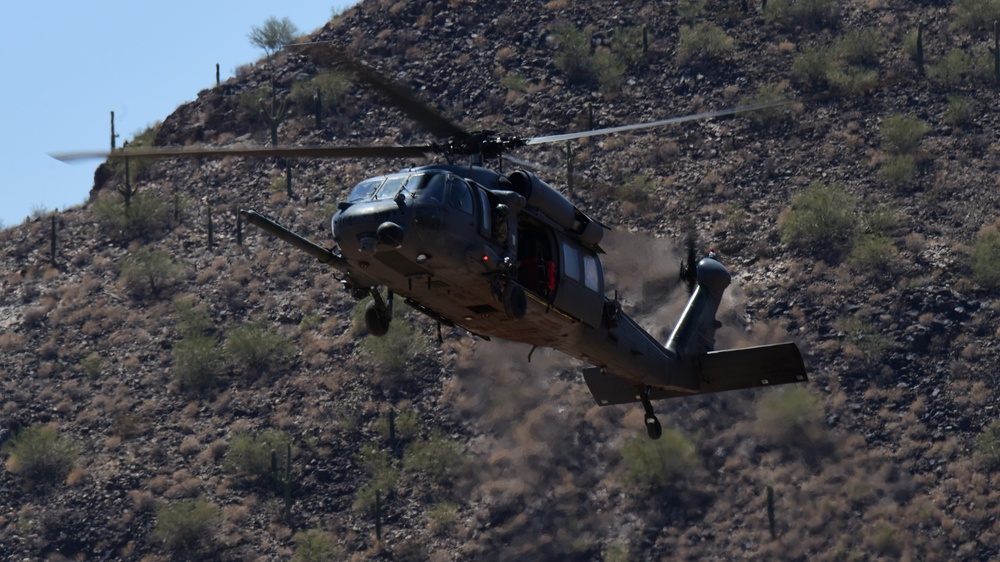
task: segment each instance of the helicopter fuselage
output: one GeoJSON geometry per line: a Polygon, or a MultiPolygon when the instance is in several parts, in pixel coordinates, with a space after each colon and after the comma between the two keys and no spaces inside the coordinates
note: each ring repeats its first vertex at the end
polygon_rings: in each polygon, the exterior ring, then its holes
{"type": "Polygon", "coordinates": [[[619,301],[605,297],[604,272],[599,258],[604,227],[579,210],[563,196],[529,172],[519,170],[506,175],[480,167],[439,165],[406,169],[393,174],[371,178],[359,183],[331,220],[338,251],[324,249],[251,210],[242,212],[246,219],[341,271],[346,288],[358,299],[372,296],[364,317],[372,336],[384,335],[388,331],[394,297],[402,297],[405,303],[444,325],[458,326],[484,339],[496,338],[556,349],[594,366],[583,370],[584,380],[600,405],[642,402],[648,434],[655,439],[662,432],[650,400],[805,381],[807,377],[799,349],[792,343],[714,351],[717,310],[731,279],[729,272],[711,255],[692,265],[695,271],[692,293],[667,342],[660,343],[622,311],[619,301]]]}
{"type": "Polygon", "coordinates": [[[382,286],[434,319],[463,328],[474,334],[554,348],[641,385],[692,393],[699,388],[692,369],[678,369],[680,354],[665,348],[623,312],[615,301],[605,297],[603,271],[599,257],[600,226],[532,174],[520,170],[508,176],[483,168],[464,166],[427,166],[362,181],[332,219],[334,238],[348,266],[346,273],[348,285],[364,288],[382,286]],[[522,314],[511,315],[505,308],[503,284],[516,283],[523,287],[527,305],[522,314]]]}

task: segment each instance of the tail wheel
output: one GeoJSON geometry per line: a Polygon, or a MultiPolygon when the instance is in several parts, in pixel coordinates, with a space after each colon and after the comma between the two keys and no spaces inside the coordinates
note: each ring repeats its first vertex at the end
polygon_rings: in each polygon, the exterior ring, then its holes
{"type": "Polygon", "coordinates": [[[645,423],[648,436],[652,439],[655,440],[660,438],[662,434],[662,427],[655,415],[653,416],[647,416],[645,419],[645,423]]]}
{"type": "Polygon", "coordinates": [[[388,331],[391,317],[380,309],[373,300],[366,305],[365,314],[365,324],[370,334],[379,337],[384,336],[388,331]]]}
{"type": "Polygon", "coordinates": [[[507,284],[502,295],[502,300],[505,313],[508,319],[515,320],[523,318],[527,311],[527,297],[524,288],[519,284],[511,282],[507,284]]]}

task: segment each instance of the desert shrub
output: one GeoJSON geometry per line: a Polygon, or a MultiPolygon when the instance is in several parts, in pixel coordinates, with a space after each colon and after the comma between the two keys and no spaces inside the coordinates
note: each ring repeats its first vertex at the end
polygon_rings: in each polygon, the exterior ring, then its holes
{"type": "Polygon", "coordinates": [[[664,427],[661,437],[656,440],[649,439],[644,432],[635,435],[624,444],[621,451],[625,482],[630,486],[642,490],[668,488],[686,480],[686,476],[702,465],[694,443],[688,436],[679,431],[664,427]]]}
{"type": "Polygon", "coordinates": [[[458,441],[448,438],[438,431],[434,431],[426,440],[413,441],[406,449],[403,460],[404,469],[423,473],[439,483],[443,484],[451,481],[455,478],[463,475],[467,470],[468,464],[462,453],[462,444],[458,441]]]}
{"type": "Polygon", "coordinates": [[[391,414],[380,417],[376,422],[375,428],[382,437],[387,440],[390,438],[390,428],[389,415],[395,415],[395,419],[393,423],[395,427],[395,435],[397,440],[407,440],[411,439],[417,435],[421,426],[419,414],[415,411],[411,410],[406,410],[397,414],[391,414]]]}
{"type": "Polygon", "coordinates": [[[626,64],[617,57],[609,50],[605,49],[601,49],[594,53],[592,60],[592,68],[601,92],[607,95],[618,93],[624,83],[626,70],[626,64]]]}
{"type": "Polygon", "coordinates": [[[285,17],[279,19],[276,17],[270,17],[265,20],[264,25],[251,27],[251,32],[248,36],[252,44],[265,50],[268,56],[289,44],[293,41],[298,31],[296,27],[289,18],[285,17]]]}
{"type": "Polygon", "coordinates": [[[501,80],[501,84],[506,88],[513,91],[523,93],[527,91],[529,86],[529,81],[522,75],[516,72],[512,72],[506,74],[501,80]]]}
{"type": "Polygon", "coordinates": [[[853,65],[833,65],[829,70],[827,76],[827,81],[831,88],[837,92],[843,94],[860,94],[871,90],[878,85],[878,72],[875,70],[853,65]]]}
{"type": "Polygon", "coordinates": [[[954,126],[960,127],[971,123],[973,113],[976,105],[967,97],[958,95],[948,95],[948,104],[943,117],[946,122],[954,126]]]}
{"type": "Polygon", "coordinates": [[[755,403],[755,430],[765,439],[775,445],[798,445],[812,440],[812,435],[822,418],[822,399],[805,385],[796,385],[763,394],[755,403]]]}
{"type": "Polygon", "coordinates": [[[994,22],[1000,19],[1000,0],[956,0],[953,9],[954,18],[952,24],[953,29],[972,31],[992,28],[994,22]]]}
{"type": "Polygon", "coordinates": [[[177,554],[186,554],[208,548],[211,544],[213,536],[222,520],[222,515],[219,508],[202,499],[190,499],[162,505],[157,509],[156,522],[153,532],[154,536],[162,540],[167,548],[177,554]]]}
{"type": "Polygon", "coordinates": [[[205,391],[212,387],[223,365],[223,356],[214,337],[203,334],[189,334],[175,344],[173,350],[173,366],[171,370],[171,376],[179,385],[182,390],[197,391],[205,391]]]}
{"type": "Polygon", "coordinates": [[[734,41],[727,36],[722,28],[715,24],[707,22],[703,22],[690,26],[681,26],[679,34],[679,43],[677,49],[677,62],[682,65],[701,64],[721,59],[733,52],[734,48],[734,41]]]}
{"type": "Polygon", "coordinates": [[[705,16],[707,4],[707,0],[682,0],[676,4],[678,16],[682,22],[688,23],[692,23],[705,16]]]}
{"type": "Polygon", "coordinates": [[[178,314],[178,332],[183,336],[195,336],[208,334],[214,329],[214,322],[206,307],[196,305],[194,297],[189,295],[176,298],[174,304],[178,314]]]}
{"type": "Polygon", "coordinates": [[[253,323],[236,328],[228,335],[224,347],[227,358],[233,366],[247,375],[258,376],[269,373],[276,374],[286,371],[295,359],[296,351],[293,343],[285,338],[269,330],[263,324],[253,323]]]}
{"type": "Polygon", "coordinates": [[[882,44],[880,31],[870,28],[849,30],[835,42],[834,51],[838,58],[849,65],[858,65],[868,67],[875,66],[878,62],[882,44]]]}
{"type": "Polygon", "coordinates": [[[986,287],[995,287],[1000,286],[1000,233],[995,229],[987,229],[979,235],[973,245],[971,252],[971,262],[973,278],[977,283],[986,287]]]}
{"type": "Polygon", "coordinates": [[[397,375],[408,361],[420,354],[427,347],[427,338],[409,319],[397,317],[390,324],[389,331],[382,337],[369,336],[363,339],[360,345],[364,353],[373,359],[381,375],[397,375]]]}
{"type": "Polygon", "coordinates": [[[312,109],[315,104],[314,98],[318,89],[320,93],[322,109],[329,111],[337,109],[344,95],[351,88],[351,80],[346,74],[333,70],[326,70],[309,79],[296,82],[292,87],[290,97],[292,103],[307,109],[312,109]]]}
{"type": "Polygon", "coordinates": [[[358,463],[370,476],[368,483],[361,487],[356,494],[352,509],[358,512],[369,512],[374,509],[376,501],[376,491],[384,498],[393,493],[399,477],[399,470],[389,452],[370,445],[363,447],[356,459],[358,463]]]}
{"type": "Polygon", "coordinates": [[[646,175],[637,175],[624,182],[620,182],[615,188],[615,193],[618,199],[627,202],[635,204],[642,204],[648,201],[653,189],[653,179],[646,175]]]}
{"type": "Polygon", "coordinates": [[[807,28],[826,27],[832,27],[838,22],[840,10],[839,0],[769,0],[763,12],[764,18],[767,23],[788,29],[798,26],[807,28]]]}
{"type": "Polygon", "coordinates": [[[57,429],[49,425],[35,424],[19,432],[4,445],[4,451],[10,453],[5,466],[8,471],[35,482],[60,480],[72,470],[78,456],[77,450],[68,438],[60,436],[57,429]]]}
{"type": "Polygon", "coordinates": [[[86,357],[80,361],[79,366],[82,371],[89,376],[96,377],[103,371],[104,363],[100,354],[96,352],[92,352],[86,357]]]}
{"type": "Polygon", "coordinates": [[[445,501],[434,504],[426,513],[430,524],[430,530],[433,532],[451,525],[458,519],[458,506],[450,502],[445,501]]]}
{"type": "Polygon", "coordinates": [[[986,465],[991,468],[1000,466],[1000,420],[995,420],[976,437],[976,448],[986,465]]]}
{"type": "Polygon", "coordinates": [[[922,138],[930,130],[930,126],[925,122],[917,118],[900,115],[891,115],[883,120],[880,126],[880,134],[883,146],[889,152],[895,154],[910,154],[916,151],[922,138]]]}
{"type": "Polygon", "coordinates": [[[958,48],[953,48],[943,58],[931,63],[927,70],[928,76],[935,81],[946,87],[953,87],[962,83],[974,74],[975,64],[972,55],[958,48]]]}
{"type": "Polygon", "coordinates": [[[816,89],[826,87],[831,72],[836,66],[830,49],[824,46],[813,46],[805,49],[794,58],[791,69],[791,74],[794,81],[802,85],[816,89]]]}
{"type": "Polygon", "coordinates": [[[128,257],[123,264],[120,277],[123,284],[130,292],[137,296],[148,294],[158,297],[162,290],[172,285],[178,278],[182,269],[181,265],[173,259],[170,253],[161,251],[152,251],[145,248],[141,248],[128,257]]]}
{"type": "Polygon", "coordinates": [[[865,209],[861,214],[860,221],[865,230],[870,234],[879,236],[890,235],[898,229],[900,222],[898,215],[892,208],[884,205],[877,205],[873,207],[865,209]]]}
{"type": "Polygon", "coordinates": [[[917,175],[918,170],[915,157],[911,154],[892,154],[882,164],[878,173],[878,179],[887,186],[895,190],[902,190],[912,186],[917,175]]]}
{"type": "Polygon", "coordinates": [[[880,333],[873,324],[855,316],[848,316],[838,319],[835,325],[836,329],[844,335],[844,346],[850,346],[858,350],[863,361],[869,365],[879,363],[886,352],[893,344],[893,339],[880,333]]]}
{"type": "Polygon", "coordinates": [[[131,196],[128,207],[118,195],[109,193],[98,198],[91,206],[91,212],[94,218],[109,235],[123,241],[139,239],[147,240],[153,238],[167,226],[169,218],[162,201],[152,193],[140,192],[131,196]]]}
{"type": "Polygon", "coordinates": [[[815,182],[811,187],[797,195],[794,199],[791,208],[781,225],[782,240],[792,248],[816,252],[822,256],[836,258],[850,247],[855,235],[857,220],[855,215],[856,203],[851,195],[836,185],[828,186],[815,182]]]}
{"type": "Polygon", "coordinates": [[[635,69],[643,68],[647,65],[646,50],[646,42],[649,39],[644,39],[644,32],[642,28],[638,27],[624,27],[616,30],[612,39],[610,48],[616,59],[622,63],[625,67],[635,69]]]}
{"type": "Polygon", "coordinates": [[[903,541],[896,529],[891,526],[883,524],[876,529],[874,534],[871,539],[872,546],[878,554],[889,556],[897,559],[901,555],[903,548],[903,541]]]}
{"type": "Polygon", "coordinates": [[[592,42],[592,33],[586,30],[578,29],[572,26],[566,26],[558,29],[554,35],[556,44],[555,63],[558,69],[565,74],[571,82],[581,82],[590,80],[592,76],[591,58],[592,42]]]}
{"type": "Polygon", "coordinates": [[[292,562],[323,562],[344,559],[346,553],[337,543],[334,537],[321,529],[310,529],[297,532],[293,537],[296,546],[292,558],[292,562]]]}
{"type": "MultiPolygon", "coordinates": [[[[775,106],[755,110],[749,113],[749,117],[755,125],[765,127],[773,127],[783,122],[787,119],[788,115],[784,106],[775,106]]],[[[782,85],[778,84],[767,84],[759,88],[756,94],[741,98],[740,105],[745,106],[775,102],[785,99],[784,89],[782,85]]]]}
{"type": "Polygon", "coordinates": [[[886,265],[894,257],[896,250],[892,239],[884,236],[869,234],[858,238],[851,251],[848,262],[857,267],[881,272],[887,269],[886,265]]]}
{"type": "Polygon", "coordinates": [[[276,430],[268,430],[257,434],[241,433],[234,435],[229,445],[223,464],[223,469],[242,482],[252,484],[271,484],[275,476],[285,470],[285,464],[287,460],[287,448],[291,441],[289,436],[284,432],[276,430]]]}

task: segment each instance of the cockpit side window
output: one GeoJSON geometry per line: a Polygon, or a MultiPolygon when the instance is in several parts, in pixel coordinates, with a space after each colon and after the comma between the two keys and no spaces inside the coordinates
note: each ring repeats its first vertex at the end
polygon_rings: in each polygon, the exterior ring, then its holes
{"type": "Polygon", "coordinates": [[[423,180],[421,184],[418,184],[415,190],[410,188],[409,181],[407,185],[407,189],[414,192],[418,201],[431,201],[442,202],[444,198],[445,178],[445,174],[441,173],[434,173],[421,176],[423,180]]]}
{"type": "Polygon", "coordinates": [[[347,200],[348,202],[353,203],[370,200],[372,196],[382,183],[384,178],[373,178],[362,181],[355,186],[347,200]]]}
{"type": "Polygon", "coordinates": [[[473,214],[473,204],[471,191],[467,183],[463,180],[456,177],[452,177],[449,183],[448,202],[450,206],[461,210],[468,214],[473,214]]]}

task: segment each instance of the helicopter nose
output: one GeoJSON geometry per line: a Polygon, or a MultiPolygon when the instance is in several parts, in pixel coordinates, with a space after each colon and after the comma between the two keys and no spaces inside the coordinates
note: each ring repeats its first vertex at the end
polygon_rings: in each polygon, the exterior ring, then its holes
{"type": "Polygon", "coordinates": [[[405,230],[399,225],[391,221],[385,221],[377,228],[376,235],[379,243],[383,245],[398,249],[402,246],[405,236],[405,230]]]}

